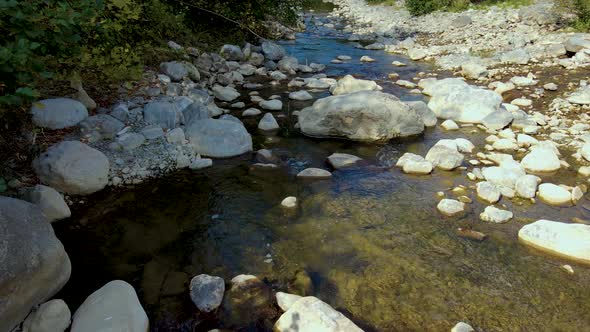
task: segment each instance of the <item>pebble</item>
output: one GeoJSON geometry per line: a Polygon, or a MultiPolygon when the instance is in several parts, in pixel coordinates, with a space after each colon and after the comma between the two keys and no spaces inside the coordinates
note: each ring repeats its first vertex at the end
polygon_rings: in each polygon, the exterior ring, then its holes
{"type": "Polygon", "coordinates": [[[292,208],[296,207],[297,203],[297,198],[293,196],[288,196],[290,197],[286,197],[281,203],[281,207],[282,206],[286,208],[292,208]]]}

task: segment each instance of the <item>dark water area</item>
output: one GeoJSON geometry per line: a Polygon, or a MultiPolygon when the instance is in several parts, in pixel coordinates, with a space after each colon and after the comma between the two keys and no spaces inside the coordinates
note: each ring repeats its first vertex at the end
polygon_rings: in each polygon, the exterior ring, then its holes
{"type": "MultiPolygon", "coordinates": [[[[283,113],[283,128],[277,136],[263,136],[248,126],[254,137],[255,149],[270,148],[280,159],[278,169],[256,169],[253,154],[226,160],[215,160],[212,168],[200,171],[182,171],[123,190],[106,190],[88,198],[89,204],[76,210],[70,219],[53,224],[72,261],[72,277],[59,296],[74,310],[87,296],[110,280],[121,279],[133,284],[149,317],[152,331],[207,331],[216,327],[239,331],[269,331],[280,313],[274,303],[260,311],[240,313],[225,306],[211,315],[200,314],[189,298],[188,283],[193,276],[204,273],[223,277],[227,282],[240,273],[256,275],[274,291],[283,291],[316,296],[343,313],[367,331],[447,331],[459,321],[465,321],[486,331],[590,331],[590,268],[543,254],[517,243],[517,232],[525,223],[541,218],[566,221],[575,216],[584,216],[588,201],[572,208],[557,208],[518,200],[502,201],[516,216],[507,224],[487,224],[478,219],[485,206],[469,193],[474,202],[462,218],[443,218],[436,211],[437,193],[462,185],[473,187],[464,170],[450,172],[436,171],[430,176],[410,176],[390,167],[405,151],[424,155],[438,139],[464,137],[481,147],[486,134],[471,127],[449,133],[436,128],[427,130],[422,136],[383,144],[362,144],[339,140],[318,140],[301,136],[292,127],[291,113],[312,103],[288,101],[288,87],[280,86],[260,91],[263,98],[277,93],[287,105],[283,113]],[[333,172],[332,180],[300,181],[294,176],[305,167],[327,167],[325,158],[335,152],[354,154],[364,159],[357,167],[333,172]],[[489,235],[484,242],[476,242],[456,236],[457,227],[473,228],[489,235]],[[279,204],[287,196],[297,196],[297,211],[285,211],[279,204]],[[570,276],[560,268],[565,263],[572,265],[576,273],[570,276]]],[[[406,100],[423,99],[391,83],[386,77],[393,70],[409,81],[419,72],[433,70],[428,64],[414,63],[403,57],[354,48],[343,33],[327,28],[311,26],[295,40],[282,43],[301,62],[328,63],[325,73],[332,78],[350,74],[378,81],[386,91],[406,100]],[[352,56],[353,60],[344,64],[328,64],[340,54],[352,56]],[[376,63],[362,64],[358,60],[364,54],[377,59],[376,63]],[[396,60],[408,63],[407,67],[394,68],[390,63],[396,60]]],[[[562,183],[567,183],[574,173],[563,175],[562,183]]],[[[313,93],[317,98],[329,95],[323,91],[313,93]]]]}

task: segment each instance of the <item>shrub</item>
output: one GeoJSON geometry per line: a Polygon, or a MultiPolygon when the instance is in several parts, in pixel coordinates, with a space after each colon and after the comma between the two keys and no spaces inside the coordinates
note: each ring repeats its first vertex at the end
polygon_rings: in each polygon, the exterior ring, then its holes
{"type": "Polygon", "coordinates": [[[449,1],[445,0],[406,0],[405,5],[411,15],[418,16],[427,14],[441,9],[450,4],[450,0],[449,1]]]}

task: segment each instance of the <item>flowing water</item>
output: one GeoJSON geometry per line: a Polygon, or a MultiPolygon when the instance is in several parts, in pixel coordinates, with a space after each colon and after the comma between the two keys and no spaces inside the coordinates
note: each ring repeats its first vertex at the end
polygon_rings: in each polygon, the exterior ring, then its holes
{"type": "MultiPolygon", "coordinates": [[[[72,278],[59,295],[74,309],[92,292],[110,280],[123,278],[134,286],[149,316],[152,331],[205,331],[215,328],[229,328],[240,331],[268,331],[280,313],[274,306],[261,313],[252,312],[238,320],[230,308],[211,315],[200,315],[190,300],[187,283],[192,276],[203,273],[221,276],[227,281],[239,274],[254,274],[275,290],[317,296],[345,314],[366,331],[448,331],[458,321],[466,321],[484,331],[590,331],[590,269],[525,247],[517,241],[517,230],[528,222],[541,218],[566,221],[575,216],[584,217],[590,204],[585,201],[574,208],[557,208],[521,201],[502,201],[516,216],[507,224],[495,225],[481,222],[477,216],[486,206],[476,200],[471,189],[469,195],[474,201],[466,215],[460,218],[443,218],[436,211],[436,193],[462,185],[471,186],[463,171],[448,172],[436,171],[430,177],[409,176],[389,167],[406,151],[424,154],[438,139],[464,137],[481,147],[485,134],[468,127],[449,134],[431,128],[422,136],[384,145],[362,144],[339,140],[318,140],[303,137],[291,129],[290,113],[311,103],[288,101],[285,86],[261,91],[263,98],[278,93],[288,105],[280,122],[285,126],[276,137],[256,135],[255,122],[245,122],[254,135],[255,149],[270,148],[280,157],[280,168],[272,170],[253,168],[254,158],[249,156],[215,162],[213,168],[197,172],[183,171],[124,190],[107,190],[89,198],[90,204],[75,211],[72,218],[54,225],[72,261],[72,278]],[[358,167],[334,172],[331,180],[301,181],[294,178],[297,172],[306,167],[326,167],[325,158],[333,152],[351,153],[365,159],[358,167]],[[457,237],[457,227],[469,227],[488,234],[486,241],[477,242],[457,237]],[[289,212],[280,207],[281,199],[295,195],[299,201],[298,210],[289,212]],[[567,262],[577,271],[571,276],[560,268],[567,262]]],[[[289,52],[301,61],[327,63],[340,54],[351,55],[354,61],[341,65],[329,64],[326,72],[330,77],[351,74],[378,81],[385,90],[407,100],[423,98],[387,82],[387,74],[394,70],[404,79],[411,79],[417,72],[432,70],[428,65],[381,52],[355,49],[341,33],[328,29],[311,27],[295,41],[283,43],[289,52]],[[363,55],[370,55],[378,62],[363,65],[357,60],[363,55]],[[394,68],[389,64],[396,59],[407,63],[408,67],[394,68]]],[[[560,174],[561,183],[574,184],[576,173],[560,174]]],[[[315,97],[327,96],[327,92],[318,92],[315,97]]]]}

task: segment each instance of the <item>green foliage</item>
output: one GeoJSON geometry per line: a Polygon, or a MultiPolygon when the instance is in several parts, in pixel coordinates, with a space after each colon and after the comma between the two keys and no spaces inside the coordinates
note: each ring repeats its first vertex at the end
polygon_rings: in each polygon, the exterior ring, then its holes
{"type": "MultiPolygon", "coordinates": [[[[438,10],[455,11],[463,11],[469,8],[485,8],[490,6],[509,7],[517,7],[531,4],[533,0],[405,0],[405,6],[412,15],[417,16],[428,14],[438,10]]],[[[586,1],[584,0],[572,0],[575,1],[586,1]]]]}
{"type": "Polygon", "coordinates": [[[239,39],[254,38],[242,27],[246,27],[260,34],[265,34],[263,22],[268,19],[280,21],[287,24],[293,24],[297,18],[295,9],[309,0],[222,0],[216,1],[200,0],[0,0],[0,33],[2,37],[0,45],[0,106],[19,105],[40,96],[35,86],[39,81],[54,78],[67,78],[74,73],[79,73],[83,80],[85,75],[104,81],[115,81],[138,78],[141,73],[146,60],[155,59],[154,52],[171,39],[185,45],[201,45],[211,42],[216,48],[219,42],[228,41],[232,36],[239,39]]]}

